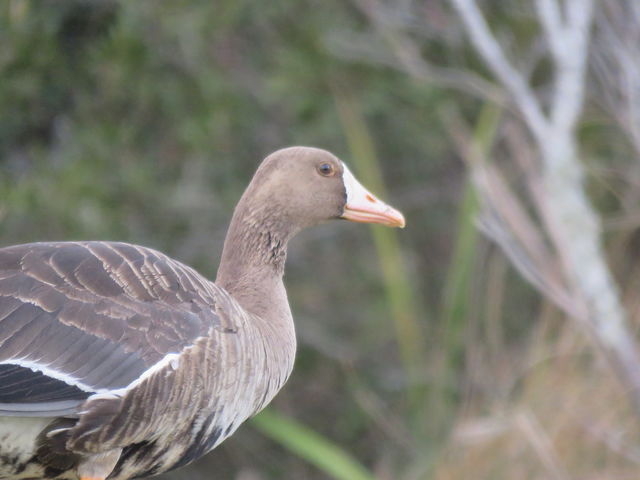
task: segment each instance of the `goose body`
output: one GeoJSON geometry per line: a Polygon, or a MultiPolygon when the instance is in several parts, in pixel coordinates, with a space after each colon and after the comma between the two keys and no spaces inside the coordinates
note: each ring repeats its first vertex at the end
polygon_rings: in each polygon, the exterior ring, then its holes
{"type": "Polygon", "coordinates": [[[273,153],[261,165],[234,212],[215,284],[189,267],[157,251],[145,247],[115,242],[44,242],[0,248],[0,479],[127,479],[154,475],[185,465],[216,447],[246,420],[266,406],[284,384],[292,371],[296,346],[293,321],[282,280],[288,240],[301,229],[336,217],[403,227],[403,216],[368,193],[336,157],[322,150],[296,146],[273,153]]]}

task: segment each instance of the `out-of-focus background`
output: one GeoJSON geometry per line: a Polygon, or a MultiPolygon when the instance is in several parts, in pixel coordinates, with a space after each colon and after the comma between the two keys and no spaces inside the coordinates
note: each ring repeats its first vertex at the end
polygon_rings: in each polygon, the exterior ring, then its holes
{"type": "Polygon", "coordinates": [[[0,5],[0,244],[5,245],[42,240],[104,239],[128,241],[160,249],[214,278],[227,225],[234,206],[260,160],[274,149],[296,144],[327,148],[346,161],[365,185],[405,213],[408,227],[402,231],[335,222],[304,233],[291,244],[286,281],[298,331],[299,353],[292,378],[267,411],[198,463],[161,478],[174,480],[381,479],[636,479],[640,470],[640,366],[637,349],[640,278],[640,3],[629,0],[511,0],[500,2],[461,0],[330,0],[52,1],[4,0],[0,5]]]}

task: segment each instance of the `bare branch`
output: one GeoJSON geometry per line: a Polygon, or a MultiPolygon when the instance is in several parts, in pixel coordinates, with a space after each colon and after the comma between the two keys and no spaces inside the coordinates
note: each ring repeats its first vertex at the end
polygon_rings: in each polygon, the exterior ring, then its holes
{"type": "Polygon", "coordinates": [[[627,134],[637,154],[640,155],[640,66],[638,62],[640,55],[640,3],[635,2],[624,5],[614,2],[606,2],[606,8],[599,11],[596,17],[595,43],[593,51],[592,64],[600,84],[600,93],[605,108],[627,134]]]}
{"type": "MultiPolygon", "coordinates": [[[[471,178],[477,191],[482,208],[478,220],[478,226],[486,236],[499,245],[512,264],[524,278],[570,316],[583,321],[587,320],[584,305],[568,290],[565,279],[556,258],[538,225],[531,217],[518,197],[509,186],[499,169],[495,166],[488,163],[486,155],[478,145],[471,141],[469,129],[459,113],[454,109],[443,110],[447,123],[453,127],[448,131],[472,175],[471,178]]],[[[528,177],[531,189],[536,190],[537,183],[533,177],[528,177]]],[[[524,152],[518,151],[513,154],[520,157],[524,152]]],[[[511,135],[508,140],[514,141],[511,135]]]]}
{"type": "MultiPolygon", "coordinates": [[[[551,120],[555,128],[562,132],[568,132],[574,128],[578,117],[582,109],[585,79],[585,71],[591,24],[593,16],[593,0],[568,0],[567,6],[568,10],[566,26],[554,25],[560,29],[556,32],[551,32],[550,45],[556,68],[556,84],[551,113],[551,120]]],[[[541,0],[540,4],[550,0],[541,0]]]]}
{"type": "Polygon", "coordinates": [[[452,88],[501,105],[506,104],[506,97],[502,88],[494,83],[470,71],[434,65],[428,62],[421,56],[418,48],[412,40],[401,32],[385,32],[383,36],[388,42],[392,50],[391,53],[381,51],[379,43],[373,43],[371,39],[350,35],[334,35],[324,40],[328,50],[337,57],[353,61],[382,65],[396,69],[406,73],[417,80],[446,88],[452,88]]]}
{"type": "MultiPolygon", "coordinates": [[[[419,45],[406,30],[407,26],[406,16],[402,16],[404,22],[393,16],[397,9],[391,10],[378,0],[353,0],[353,2],[368,19],[375,30],[375,35],[358,34],[353,33],[333,35],[325,39],[328,49],[338,57],[388,66],[403,71],[417,80],[448,88],[453,88],[500,105],[506,105],[506,95],[501,87],[472,71],[435,65],[427,61],[423,56],[419,45]],[[389,51],[382,47],[389,46],[389,51]]],[[[405,10],[402,6],[398,10],[405,10]]]]}
{"type": "Polygon", "coordinates": [[[562,463],[558,454],[553,447],[553,443],[534,414],[529,410],[522,410],[515,415],[515,423],[519,428],[536,453],[543,464],[545,466],[550,477],[555,480],[567,480],[571,477],[562,463]]]}
{"type": "Polygon", "coordinates": [[[477,6],[474,0],[451,0],[453,4],[463,21],[473,44],[496,76],[505,86],[509,91],[535,137],[541,142],[545,141],[548,123],[535,96],[523,77],[510,63],[506,57],[503,50],[490,30],[483,15],[477,6]]]}
{"type": "MultiPolygon", "coordinates": [[[[537,0],[537,8],[553,61],[554,87],[549,118],[545,116],[536,97],[520,72],[510,64],[474,0],[451,0],[466,27],[472,43],[494,74],[511,94],[534,138],[542,161],[541,190],[537,195],[536,207],[563,267],[568,286],[568,295],[580,308],[571,314],[583,324],[616,368],[638,413],[640,413],[640,357],[628,324],[627,313],[622,306],[617,286],[608,267],[602,247],[600,220],[590,203],[584,188],[584,169],[579,159],[575,128],[584,103],[585,74],[593,13],[594,0],[565,0],[564,19],[555,0],[537,0]]],[[[517,234],[523,223],[516,224],[506,216],[493,215],[492,232],[515,263],[542,292],[549,295],[544,286],[551,285],[539,262],[532,261],[531,249],[526,247],[517,234]]],[[[485,201],[490,205],[492,192],[479,190],[485,201]]],[[[499,206],[494,210],[505,213],[499,206]]]]}
{"type": "Polygon", "coordinates": [[[558,52],[562,50],[563,30],[561,12],[557,2],[557,0],[536,0],[536,6],[541,23],[544,29],[545,35],[553,53],[558,52]]]}

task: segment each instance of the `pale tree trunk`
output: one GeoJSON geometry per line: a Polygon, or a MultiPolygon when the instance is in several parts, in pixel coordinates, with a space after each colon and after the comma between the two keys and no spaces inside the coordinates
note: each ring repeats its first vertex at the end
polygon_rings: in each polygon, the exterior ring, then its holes
{"type": "MultiPolygon", "coordinates": [[[[463,22],[472,44],[498,81],[503,85],[531,134],[541,160],[541,195],[536,206],[546,231],[561,262],[567,291],[575,304],[570,314],[588,329],[611,361],[628,391],[636,410],[640,414],[640,358],[628,324],[627,314],[620,300],[618,289],[607,264],[602,244],[600,220],[586,194],[584,184],[584,168],[580,159],[576,136],[576,128],[583,105],[587,62],[593,15],[594,0],[536,0],[536,9],[553,66],[553,93],[546,112],[522,73],[514,67],[489,27],[475,0],[450,0],[463,22]]],[[[502,235],[500,244],[507,249],[510,235],[502,235]]]]}

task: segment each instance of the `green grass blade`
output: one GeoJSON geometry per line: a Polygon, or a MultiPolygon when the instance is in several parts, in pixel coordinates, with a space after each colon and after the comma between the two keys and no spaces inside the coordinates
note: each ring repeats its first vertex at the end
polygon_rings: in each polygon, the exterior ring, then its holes
{"type": "MultiPolygon", "coordinates": [[[[413,411],[425,409],[422,403],[424,385],[424,376],[426,361],[426,346],[422,329],[420,325],[416,299],[409,273],[406,267],[396,230],[377,226],[371,226],[371,231],[383,275],[382,279],[390,312],[394,322],[396,339],[408,381],[407,395],[413,411]]],[[[338,111],[358,177],[373,191],[383,198],[387,198],[382,172],[376,153],[373,138],[351,94],[334,85],[334,95],[338,111]]]]}
{"type": "Polygon", "coordinates": [[[454,250],[449,266],[445,283],[442,314],[443,318],[442,324],[446,334],[446,349],[452,356],[464,347],[458,342],[463,342],[462,335],[469,311],[469,291],[472,279],[472,273],[478,238],[478,232],[474,222],[479,211],[479,203],[472,183],[468,181],[463,194],[463,199],[458,212],[457,227],[454,250]]]}
{"type": "Polygon", "coordinates": [[[303,459],[312,464],[333,478],[340,480],[376,480],[372,474],[347,452],[324,437],[292,419],[286,418],[268,409],[263,411],[251,420],[252,425],[263,433],[303,459]]]}
{"type": "MultiPolygon", "coordinates": [[[[473,270],[477,253],[479,234],[476,225],[476,220],[481,208],[472,179],[468,177],[457,216],[457,230],[453,252],[448,267],[443,293],[443,298],[439,322],[442,327],[440,346],[442,354],[438,357],[442,363],[438,373],[441,392],[438,397],[432,399],[432,407],[442,418],[446,418],[452,405],[451,398],[455,398],[457,393],[450,379],[457,375],[463,361],[466,347],[465,330],[470,318],[473,314],[472,308],[476,308],[471,302],[471,291],[474,275],[473,270]]],[[[468,148],[459,148],[465,161],[470,164],[474,161],[484,161],[491,150],[496,138],[502,112],[493,105],[487,104],[482,109],[472,132],[468,148]]]]}
{"type": "MultiPolygon", "coordinates": [[[[480,205],[472,182],[469,178],[463,194],[463,200],[458,212],[457,227],[457,233],[454,250],[449,266],[445,283],[442,313],[442,324],[445,329],[446,340],[444,345],[448,352],[448,356],[454,361],[464,348],[463,330],[469,315],[469,295],[472,279],[472,272],[478,239],[478,232],[475,222],[480,210],[480,205]]],[[[485,159],[495,140],[502,111],[487,103],[481,111],[473,132],[470,155],[474,155],[481,159],[485,159]]],[[[473,159],[465,159],[470,163],[473,159]]]]}

